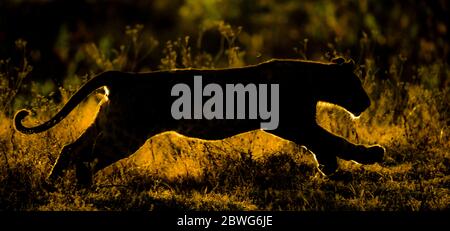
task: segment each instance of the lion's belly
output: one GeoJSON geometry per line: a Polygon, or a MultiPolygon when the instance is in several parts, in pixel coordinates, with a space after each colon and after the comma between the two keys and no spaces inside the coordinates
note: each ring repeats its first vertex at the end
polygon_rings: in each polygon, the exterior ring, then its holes
{"type": "Polygon", "coordinates": [[[223,139],[246,132],[258,129],[260,129],[260,121],[256,120],[212,120],[201,119],[199,120],[177,120],[173,127],[173,130],[183,135],[207,140],[216,140],[223,139]]]}

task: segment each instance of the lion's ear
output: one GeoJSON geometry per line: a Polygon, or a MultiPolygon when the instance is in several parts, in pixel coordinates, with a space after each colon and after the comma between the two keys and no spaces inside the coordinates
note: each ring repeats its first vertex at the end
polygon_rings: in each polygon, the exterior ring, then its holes
{"type": "Polygon", "coordinates": [[[346,64],[348,64],[352,66],[352,67],[355,66],[355,63],[353,59],[348,59],[350,60],[347,60],[346,64]]]}
{"type": "Polygon", "coordinates": [[[345,64],[347,66],[351,68],[352,70],[355,66],[355,62],[351,59],[350,59],[346,61],[345,64]]]}
{"type": "Polygon", "coordinates": [[[335,57],[337,58],[333,58],[331,61],[336,64],[341,65],[345,63],[346,62],[344,58],[340,57],[335,57]]]}

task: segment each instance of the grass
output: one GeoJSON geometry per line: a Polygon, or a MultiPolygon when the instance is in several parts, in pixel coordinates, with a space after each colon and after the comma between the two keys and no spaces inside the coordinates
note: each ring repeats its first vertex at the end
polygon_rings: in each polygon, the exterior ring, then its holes
{"type": "MultiPolygon", "coordinates": [[[[1,90],[2,102],[10,102],[0,112],[0,210],[146,210],[271,210],[316,211],[407,211],[446,210],[450,208],[450,148],[448,127],[450,102],[448,92],[449,68],[446,62],[419,65],[415,84],[401,81],[404,62],[401,58],[391,66],[387,81],[376,78],[377,67],[374,63],[374,54],[367,54],[356,71],[361,77],[365,76],[363,84],[373,101],[372,105],[357,121],[338,107],[322,103],[318,105],[317,121],[323,127],[356,143],[383,145],[387,150],[385,162],[371,165],[361,165],[355,162],[339,160],[339,172],[330,177],[324,177],[316,170],[313,156],[304,149],[290,142],[260,131],[253,131],[218,141],[207,141],[181,136],[172,132],[162,133],[148,140],[135,154],[112,165],[97,174],[92,188],[80,189],[73,184],[75,178],[73,170],[68,170],[66,177],[56,182],[55,191],[46,191],[45,179],[63,146],[74,141],[93,120],[97,109],[98,98],[95,94],[74,110],[67,118],[50,130],[39,134],[25,135],[15,131],[11,120],[13,109],[19,107],[32,107],[37,115],[28,123],[39,123],[51,117],[88,77],[69,76],[63,88],[58,89],[62,96],[62,102],[53,102],[50,97],[42,95],[46,88],[45,84],[34,83],[31,89],[32,101],[16,94],[20,84],[32,70],[25,58],[12,69],[2,61],[2,75],[1,90]],[[445,76],[445,88],[436,88],[434,80],[441,77],[440,72],[445,76]]],[[[213,67],[219,63],[228,66],[240,66],[246,63],[236,41],[242,28],[228,25],[222,22],[217,25],[223,40],[220,54],[214,55],[190,47],[189,37],[167,42],[162,53],[160,68],[189,67],[213,67]]],[[[127,27],[126,36],[129,40],[127,50],[121,49],[117,56],[109,59],[94,43],[82,48],[85,58],[92,61],[90,70],[119,69],[131,69],[138,64],[141,55],[148,55],[144,47],[150,52],[159,44],[154,38],[146,45],[139,44],[142,26],[127,27]]],[[[26,42],[20,41],[17,45],[25,54],[26,42]]],[[[301,54],[306,59],[307,39],[301,54]]]]}
{"type": "MultiPolygon", "coordinates": [[[[324,127],[355,142],[370,144],[379,143],[387,148],[387,157],[384,163],[364,166],[353,162],[340,160],[340,170],[330,178],[323,177],[317,172],[312,156],[303,149],[290,142],[259,131],[250,132],[220,141],[207,141],[179,136],[171,132],[161,134],[152,138],[134,155],[111,166],[97,174],[93,188],[79,190],[73,184],[75,175],[71,172],[57,184],[55,193],[44,190],[43,182],[63,145],[72,142],[93,120],[97,102],[94,96],[89,101],[81,105],[56,127],[42,134],[26,135],[13,131],[10,119],[3,116],[1,134],[3,156],[8,158],[8,166],[2,161],[0,208],[7,210],[164,210],[168,209],[185,210],[335,210],[406,210],[410,211],[448,209],[450,204],[449,183],[450,156],[447,130],[434,110],[435,104],[416,104],[411,97],[405,108],[413,108],[412,112],[404,111],[406,119],[397,124],[385,119],[389,117],[389,107],[376,104],[357,121],[353,121],[345,112],[333,106],[319,105],[318,121],[324,127]]],[[[407,90],[419,100],[431,93],[419,87],[412,87],[407,90]]],[[[382,95],[379,102],[391,102],[388,95],[382,95]]]]}

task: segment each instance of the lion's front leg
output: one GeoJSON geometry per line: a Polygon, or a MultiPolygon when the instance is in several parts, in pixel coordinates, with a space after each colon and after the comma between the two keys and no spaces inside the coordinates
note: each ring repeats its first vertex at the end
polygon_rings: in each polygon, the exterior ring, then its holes
{"type": "Polygon", "coordinates": [[[336,171],[338,167],[337,160],[338,150],[342,150],[346,146],[348,142],[344,139],[340,137],[335,136],[318,126],[310,130],[308,134],[305,134],[301,140],[299,140],[299,144],[304,144],[308,150],[314,154],[316,159],[318,163],[318,168],[326,175],[332,174],[336,171]]]}
{"type": "Polygon", "coordinates": [[[283,138],[294,142],[298,145],[301,145],[305,147],[314,154],[317,161],[319,165],[318,166],[321,172],[327,175],[334,173],[338,169],[337,158],[337,150],[342,150],[346,144],[344,143],[348,143],[345,139],[333,135],[318,126],[311,125],[311,123],[307,123],[307,125],[303,125],[291,126],[289,128],[283,127],[269,132],[273,134],[283,138]]]}
{"type": "Polygon", "coordinates": [[[352,147],[339,154],[338,157],[339,157],[346,160],[352,160],[362,164],[373,164],[377,162],[381,162],[382,161],[384,156],[385,150],[382,146],[378,145],[367,146],[365,145],[356,145],[352,144],[352,147]]]}
{"type": "Polygon", "coordinates": [[[362,164],[371,164],[382,161],[385,152],[384,148],[378,145],[372,146],[367,146],[354,144],[339,136],[334,135],[317,125],[314,128],[310,135],[306,137],[305,144],[315,155],[320,165],[320,169],[326,174],[334,173],[337,168],[336,157],[338,157],[347,160],[353,160],[362,164]]]}

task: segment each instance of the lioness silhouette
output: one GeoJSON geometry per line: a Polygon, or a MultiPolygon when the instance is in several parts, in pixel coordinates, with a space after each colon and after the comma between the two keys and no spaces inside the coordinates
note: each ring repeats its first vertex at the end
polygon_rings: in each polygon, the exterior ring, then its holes
{"type": "Polygon", "coordinates": [[[89,81],[77,91],[54,117],[41,125],[30,127],[23,126],[22,120],[30,113],[26,110],[21,110],[16,113],[14,120],[16,129],[21,132],[29,134],[42,132],[49,129],[62,120],[94,90],[106,86],[109,90],[108,100],[103,101],[95,120],[76,141],[63,148],[49,176],[51,181],[62,175],[63,170],[75,165],[78,184],[91,185],[93,174],[111,164],[134,153],[151,137],[165,131],[174,131],[187,136],[211,140],[221,139],[260,128],[260,119],[174,119],[171,114],[171,105],[175,99],[171,94],[171,89],[175,84],[182,83],[192,86],[195,75],[202,75],[204,84],[214,83],[223,87],[229,83],[254,84],[279,84],[279,123],[277,129],[266,131],[272,134],[294,142],[305,147],[315,155],[320,170],[325,174],[332,174],[338,169],[337,157],[347,160],[353,160],[363,164],[370,164],[383,160],[384,148],[378,145],[368,146],[354,144],[341,137],[331,134],[316,123],[316,105],[320,100],[341,106],[357,117],[370,106],[370,100],[358,78],[353,72],[353,62],[338,58],[329,63],[282,59],[276,59],[255,65],[238,68],[212,69],[181,69],[143,73],[129,73],[110,71],[100,74],[89,81]]]}

